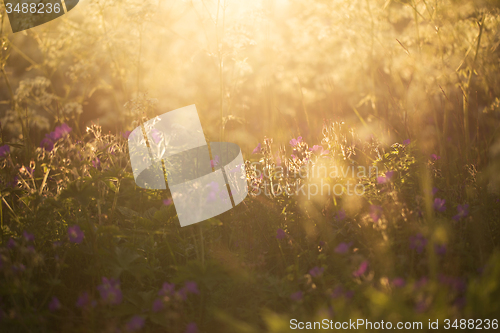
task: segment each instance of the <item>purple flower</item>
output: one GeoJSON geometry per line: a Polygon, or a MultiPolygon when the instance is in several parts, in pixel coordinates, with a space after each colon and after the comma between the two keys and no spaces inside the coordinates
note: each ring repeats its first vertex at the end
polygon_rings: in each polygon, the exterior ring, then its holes
{"type": "Polygon", "coordinates": [[[28,233],[27,231],[23,231],[23,235],[26,241],[29,242],[33,242],[35,238],[33,234],[28,233]]]}
{"type": "Polygon", "coordinates": [[[447,249],[445,244],[439,245],[440,244],[435,244],[434,249],[435,249],[435,253],[442,256],[446,254],[447,249]]]}
{"type": "Polygon", "coordinates": [[[363,275],[367,270],[369,265],[369,262],[366,260],[362,262],[359,267],[354,273],[353,271],[353,276],[355,277],[359,277],[363,275]]]}
{"type": "Polygon", "coordinates": [[[346,217],[346,213],[344,209],[340,209],[336,215],[336,219],[339,221],[341,221],[345,219],[346,217]]]}
{"type": "Polygon", "coordinates": [[[164,305],[162,300],[160,299],[156,299],[153,303],[152,307],[152,311],[155,312],[159,312],[163,310],[164,309],[164,305]]]}
{"type": "Polygon", "coordinates": [[[315,152],[319,151],[321,152],[323,151],[323,147],[319,145],[314,145],[313,147],[309,149],[310,151],[315,152]]]}
{"type": "Polygon", "coordinates": [[[9,153],[10,153],[10,146],[6,145],[2,145],[4,146],[0,146],[0,157],[3,157],[9,153]]]}
{"type": "Polygon", "coordinates": [[[252,154],[256,154],[261,153],[261,143],[257,143],[259,144],[254,149],[252,153],[252,154]]]}
{"type": "Polygon", "coordinates": [[[438,188],[434,187],[433,186],[432,193],[433,196],[437,194],[436,193],[440,190],[438,188]]]}
{"type": "Polygon", "coordinates": [[[385,176],[383,176],[377,177],[377,181],[379,184],[383,184],[389,182],[394,174],[396,172],[392,171],[389,171],[385,173],[385,176]]]}
{"type": "Polygon", "coordinates": [[[343,290],[342,286],[337,286],[333,291],[331,295],[331,298],[336,298],[342,296],[343,292],[343,290]]]}
{"type": "Polygon", "coordinates": [[[124,131],[126,132],[122,133],[122,137],[126,139],[128,139],[129,135],[130,135],[131,131],[124,131]]]}
{"type": "Polygon", "coordinates": [[[158,293],[159,296],[168,296],[173,294],[175,290],[175,284],[171,284],[167,282],[165,282],[162,287],[158,293]]]}
{"type": "Polygon", "coordinates": [[[290,295],[291,300],[295,301],[299,301],[303,299],[303,293],[302,291],[298,291],[290,295]]]}
{"type": "Polygon", "coordinates": [[[143,328],[145,324],[145,319],[142,317],[137,315],[135,316],[134,316],[127,322],[126,327],[127,331],[130,332],[134,332],[139,330],[143,328]]]}
{"type": "Polygon", "coordinates": [[[371,205],[370,208],[370,216],[375,224],[376,223],[379,221],[379,220],[382,214],[382,207],[377,205],[371,205]]]}
{"type": "Polygon", "coordinates": [[[465,205],[458,205],[457,208],[457,212],[459,213],[452,218],[456,221],[460,221],[459,220],[468,216],[469,212],[469,205],[467,204],[463,204],[465,205]]]}
{"type": "Polygon", "coordinates": [[[301,142],[302,142],[302,137],[300,136],[298,137],[297,138],[297,139],[294,138],[289,142],[292,147],[294,147],[301,142]]]}
{"type": "Polygon", "coordinates": [[[68,228],[68,232],[69,240],[70,242],[78,244],[82,242],[84,237],[84,233],[83,232],[78,225],[75,225],[68,228]]]}
{"type": "Polygon", "coordinates": [[[51,138],[55,141],[65,136],[71,132],[73,130],[67,124],[63,123],[63,124],[55,128],[54,132],[51,133],[51,138]]]}
{"type": "Polygon", "coordinates": [[[97,156],[96,159],[92,161],[92,166],[97,169],[100,169],[101,165],[101,162],[99,158],[97,156]]]}
{"type": "Polygon", "coordinates": [[[80,308],[83,308],[87,306],[90,302],[90,297],[88,293],[88,292],[84,291],[86,292],[81,293],[76,303],[76,306],[80,308]]]}
{"type": "Polygon", "coordinates": [[[185,333],[198,333],[198,331],[197,324],[193,322],[191,322],[187,324],[185,333]]]}
{"type": "Polygon", "coordinates": [[[405,145],[409,145],[411,142],[411,140],[409,139],[407,139],[403,141],[404,146],[405,145]]]}
{"type": "Polygon", "coordinates": [[[322,275],[324,271],[324,268],[322,267],[315,266],[315,267],[310,270],[309,269],[309,274],[313,277],[318,277],[322,275]]]}
{"type": "Polygon", "coordinates": [[[433,207],[434,207],[435,210],[439,212],[444,212],[446,209],[445,203],[446,201],[445,199],[437,198],[435,198],[433,207]]]}
{"type": "Polygon", "coordinates": [[[42,140],[40,144],[40,147],[45,149],[47,151],[52,151],[54,147],[54,143],[51,139],[47,137],[47,134],[46,137],[43,139],[42,140]]]}
{"type": "Polygon", "coordinates": [[[163,204],[167,206],[171,205],[173,201],[170,197],[169,199],[167,199],[163,200],[163,204]]]}
{"type": "Polygon", "coordinates": [[[442,158],[440,157],[442,156],[439,156],[435,154],[431,154],[431,158],[436,161],[442,158]]]}
{"type": "Polygon", "coordinates": [[[61,305],[60,301],[54,296],[51,300],[48,306],[50,311],[53,312],[59,309],[60,309],[61,305]]]}
{"type": "Polygon", "coordinates": [[[412,236],[409,238],[410,242],[410,246],[409,244],[410,249],[415,249],[418,253],[422,253],[424,249],[427,244],[427,240],[421,233],[417,233],[419,234],[412,236]]]}
{"type": "Polygon", "coordinates": [[[157,144],[162,140],[161,132],[155,128],[153,128],[150,133],[151,133],[151,137],[156,145],[157,144]]]}
{"type": "Polygon", "coordinates": [[[213,160],[210,161],[211,165],[212,169],[213,168],[219,164],[220,160],[219,156],[217,155],[216,155],[213,160]]]}
{"type": "Polygon", "coordinates": [[[340,254],[347,253],[349,251],[350,247],[352,244],[352,242],[346,243],[342,242],[336,247],[334,251],[337,253],[342,253],[340,254]]]}
{"type": "Polygon", "coordinates": [[[10,249],[12,249],[16,247],[17,245],[16,241],[12,238],[9,238],[8,242],[7,243],[7,247],[10,249]]]}
{"type": "Polygon", "coordinates": [[[404,287],[406,283],[404,279],[400,277],[399,277],[392,279],[392,284],[396,287],[404,287]]]}
{"type": "Polygon", "coordinates": [[[199,291],[197,287],[197,283],[193,281],[186,281],[185,284],[184,288],[188,293],[199,294],[199,291]]]}
{"type": "Polygon", "coordinates": [[[116,305],[121,303],[123,296],[120,287],[120,282],[114,279],[103,277],[102,280],[102,284],[97,287],[100,294],[102,300],[107,304],[116,305]]]}
{"type": "Polygon", "coordinates": [[[277,231],[277,235],[276,238],[280,240],[285,238],[286,236],[286,234],[283,229],[279,228],[277,231]]]}

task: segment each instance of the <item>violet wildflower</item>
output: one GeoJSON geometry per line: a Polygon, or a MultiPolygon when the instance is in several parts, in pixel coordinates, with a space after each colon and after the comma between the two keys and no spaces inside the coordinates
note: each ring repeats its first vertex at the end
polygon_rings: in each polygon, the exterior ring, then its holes
{"type": "Polygon", "coordinates": [[[17,245],[16,241],[12,238],[9,238],[8,242],[7,243],[7,247],[10,249],[12,249],[16,247],[17,245]]]}
{"type": "Polygon", "coordinates": [[[55,140],[57,140],[65,136],[71,132],[72,130],[73,129],[66,124],[64,123],[59,126],[55,128],[54,132],[51,133],[51,137],[55,140]]]}
{"type": "Polygon", "coordinates": [[[394,278],[392,281],[393,286],[400,288],[398,287],[404,287],[406,283],[404,279],[400,277],[396,277],[398,278],[394,278]]]}
{"type": "Polygon", "coordinates": [[[301,141],[302,143],[302,137],[300,136],[298,137],[297,138],[297,139],[294,138],[289,142],[292,147],[293,147],[297,146],[301,141]]]}
{"type": "Polygon", "coordinates": [[[170,197],[169,199],[164,199],[163,202],[164,205],[167,206],[171,205],[173,201],[170,197]]]}
{"type": "Polygon", "coordinates": [[[435,161],[436,161],[442,158],[440,157],[442,156],[439,156],[435,154],[431,154],[431,158],[435,161]]]}
{"type": "Polygon", "coordinates": [[[393,171],[389,171],[385,173],[385,176],[381,176],[377,177],[377,181],[379,184],[383,184],[389,182],[391,179],[395,172],[393,171]]]}
{"type": "Polygon", "coordinates": [[[162,300],[160,299],[156,299],[153,303],[152,307],[152,311],[155,312],[159,312],[163,310],[164,309],[164,305],[162,300]]]}
{"type": "Polygon", "coordinates": [[[447,249],[445,244],[439,245],[440,244],[435,244],[434,249],[436,254],[441,255],[441,256],[446,254],[447,249]]]}
{"type": "Polygon", "coordinates": [[[467,204],[463,204],[465,205],[458,205],[457,208],[457,212],[459,213],[452,218],[456,221],[460,221],[459,220],[468,216],[469,212],[469,205],[467,204]]]}
{"type": "Polygon", "coordinates": [[[343,242],[336,247],[334,251],[337,253],[339,253],[343,254],[348,252],[352,244],[352,242],[347,243],[343,242]]]}
{"type": "Polygon", "coordinates": [[[261,143],[257,143],[259,144],[254,149],[252,153],[253,154],[257,154],[261,153],[261,143]]]}
{"type": "Polygon", "coordinates": [[[4,157],[5,156],[9,153],[10,153],[10,146],[8,145],[3,145],[1,146],[0,147],[0,157],[4,157]]]}
{"type": "Polygon", "coordinates": [[[128,139],[129,135],[130,135],[131,131],[125,131],[125,132],[121,134],[123,138],[128,139]]]}
{"type": "Polygon", "coordinates": [[[48,306],[50,311],[53,312],[59,309],[60,309],[61,305],[60,301],[54,296],[51,300],[48,306]]]}
{"type": "Polygon", "coordinates": [[[198,291],[197,283],[193,281],[186,281],[185,284],[184,289],[189,293],[195,294],[199,294],[199,289],[198,291]]]}
{"type": "Polygon", "coordinates": [[[103,301],[107,304],[116,305],[121,303],[123,296],[120,287],[120,282],[115,279],[103,277],[102,280],[102,284],[97,287],[98,290],[103,301]]]}
{"type": "Polygon", "coordinates": [[[314,145],[313,147],[309,149],[310,151],[315,152],[319,151],[321,152],[323,151],[323,147],[319,145],[314,145]]]}
{"type": "Polygon", "coordinates": [[[346,213],[344,209],[340,209],[336,215],[336,217],[337,221],[341,221],[345,219],[346,217],[346,213]]]}
{"type": "Polygon", "coordinates": [[[53,142],[50,138],[46,137],[43,139],[42,140],[39,146],[47,151],[52,151],[54,147],[54,143],[53,142]]]}
{"type": "Polygon", "coordinates": [[[135,316],[134,316],[127,322],[126,327],[127,331],[130,332],[134,332],[139,330],[143,328],[145,324],[145,319],[142,317],[137,315],[135,316]]]}
{"type": "Polygon", "coordinates": [[[410,249],[415,249],[418,253],[422,253],[424,249],[427,244],[427,239],[420,233],[416,234],[418,235],[414,235],[409,238],[410,242],[410,246],[409,244],[410,249]]]}
{"type": "Polygon", "coordinates": [[[298,291],[290,295],[291,300],[295,301],[299,301],[303,299],[303,293],[302,291],[298,291]]]}
{"type": "Polygon", "coordinates": [[[444,199],[439,198],[435,198],[433,206],[436,211],[440,212],[444,212],[446,209],[446,205],[445,207],[446,200],[444,199]]]}
{"type": "Polygon", "coordinates": [[[318,277],[322,275],[324,271],[324,268],[322,267],[315,266],[315,267],[310,270],[309,269],[309,274],[313,277],[318,277]]]}
{"type": "Polygon", "coordinates": [[[276,238],[280,240],[285,238],[286,236],[286,234],[283,229],[279,228],[277,231],[277,235],[276,238]]]}
{"type": "Polygon", "coordinates": [[[159,296],[169,296],[173,294],[175,290],[175,284],[171,283],[165,282],[162,287],[158,293],[159,296]]]}
{"type": "Polygon", "coordinates": [[[355,277],[359,277],[363,275],[367,270],[369,265],[369,262],[366,260],[362,262],[357,270],[353,272],[353,276],[355,277]]]}
{"type": "Polygon", "coordinates": [[[437,194],[436,193],[440,190],[438,188],[434,187],[433,186],[432,193],[433,196],[437,194]]]}
{"type": "Polygon", "coordinates": [[[342,286],[337,286],[333,291],[330,296],[332,298],[336,298],[342,296],[343,292],[343,290],[342,286]]]}
{"type": "Polygon", "coordinates": [[[79,244],[83,241],[84,235],[84,233],[77,224],[73,226],[69,227],[68,230],[69,241],[73,243],[79,244]]]}
{"type": "Polygon", "coordinates": [[[198,331],[197,324],[193,322],[191,322],[187,324],[185,333],[198,333],[198,331]]]}
{"type": "Polygon", "coordinates": [[[409,139],[407,139],[403,141],[404,146],[405,145],[409,145],[411,142],[411,140],[409,139]]]}
{"type": "Polygon", "coordinates": [[[76,303],[76,306],[80,308],[83,308],[87,306],[90,302],[90,297],[88,293],[86,291],[81,294],[80,295],[76,303]]]}
{"type": "Polygon", "coordinates": [[[376,223],[377,223],[381,217],[383,211],[381,206],[375,205],[371,205],[370,208],[370,216],[375,224],[376,223]]]}
{"type": "Polygon", "coordinates": [[[33,242],[35,238],[33,234],[26,232],[28,231],[23,231],[23,235],[26,241],[29,242],[33,242]]]}

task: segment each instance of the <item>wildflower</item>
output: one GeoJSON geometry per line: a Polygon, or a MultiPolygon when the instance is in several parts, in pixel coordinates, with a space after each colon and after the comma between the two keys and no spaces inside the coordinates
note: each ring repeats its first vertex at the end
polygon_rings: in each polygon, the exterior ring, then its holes
{"type": "Polygon", "coordinates": [[[0,157],[4,157],[5,156],[9,153],[10,153],[10,146],[6,145],[2,145],[4,146],[0,146],[0,157]]]}
{"type": "Polygon", "coordinates": [[[219,156],[217,155],[216,155],[213,160],[210,161],[211,165],[212,169],[213,168],[219,164],[220,160],[219,156]]]}
{"type": "Polygon", "coordinates": [[[254,149],[252,153],[252,154],[256,154],[261,153],[261,143],[257,143],[259,144],[254,149]]]}
{"type": "Polygon", "coordinates": [[[297,146],[301,141],[302,143],[302,137],[300,136],[298,137],[297,138],[297,139],[294,138],[289,142],[292,147],[293,147],[297,146]]]}
{"type": "Polygon", "coordinates": [[[446,201],[445,199],[437,198],[435,198],[433,207],[434,207],[435,210],[439,212],[444,212],[446,209],[445,203],[446,201]]]}
{"type": "Polygon", "coordinates": [[[33,234],[28,233],[27,231],[23,231],[23,235],[26,241],[31,242],[33,242],[35,238],[33,234]]]}
{"type": "Polygon", "coordinates": [[[155,312],[159,312],[164,309],[164,305],[162,300],[160,299],[156,299],[153,303],[152,307],[152,311],[155,312]]]}
{"type": "Polygon", "coordinates": [[[36,252],[34,247],[32,245],[28,245],[30,246],[27,246],[27,252],[31,254],[35,254],[35,252],[36,252]]]}
{"type": "Polygon", "coordinates": [[[409,139],[407,139],[403,141],[404,146],[405,145],[409,145],[411,142],[411,140],[409,139]]]}
{"type": "Polygon", "coordinates": [[[167,206],[171,205],[173,201],[170,197],[169,199],[164,199],[163,202],[164,205],[167,206]]]}
{"type": "Polygon", "coordinates": [[[76,303],[76,306],[80,308],[86,307],[90,302],[90,298],[88,292],[83,292],[79,297],[76,303]]]}
{"type": "Polygon", "coordinates": [[[323,151],[323,147],[319,145],[314,145],[313,147],[309,149],[310,151],[315,152],[319,151],[323,151]]]}
{"type": "Polygon", "coordinates": [[[143,328],[145,324],[145,319],[142,317],[137,315],[135,316],[134,316],[127,322],[126,327],[128,332],[133,332],[139,330],[143,328]]]}
{"type": "Polygon", "coordinates": [[[82,231],[78,225],[75,225],[70,227],[69,226],[68,231],[69,241],[73,243],[79,244],[83,241],[84,235],[83,231],[82,231]]]}
{"type": "Polygon", "coordinates": [[[277,231],[277,235],[276,238],[280,240],[285,238],[286,236],[286,234],[283,229],[279,228],[277,231]]]}
{"type": "Polygon", "coordinates": [[[346,243],[342,242],[335,248],[335,252],[338,253],[342,253],[340,254],[347,253],[349,251],[350,247],[352,244],[352,242],[346,243]]]}
{"type": "Polygon", "coordinates": [[[50,133],[45,135],[45,137],[41,142],[40,146],[46,150],[48,151],[52,151],[54,146],[54,143],[61,138],[67,135],[71,132],[72,129],[67,124],[63,124],[57,127],[56,127],[54,131],[50,133]]]}
{"type": "Polygon", "coordinates": [[[406,283],[404,279],[400,277],[399,277],[392,279],[392,284],[396,287],[404,287],[406,283]]]}
{"type": "Polygon", "coordinates": [[[340,209],[336,215],[336,219],[339,221],[341,221],[345,219],[346,217],[346,213],[344,209],[340,209]]]}
{"type": "Polygon", "coordinates": [[[355,272],[353,272],[354,277],[359,277],[363,275],[367,270],[369,265],[369,262],[366,260],[362,262],[359,267],[355,272]]]}
{"type": "Polygon", "coordinates": [[[410,249],[415,249],[418,253],[422,253],[424,249],[427,244],[427,240],[421,233],[417,233],[419,234],[410,237],[410,246],[409,244],[410,249]]]}
{"type": "Polygon", "coordinates": [[[9,238],[8,242],[7,243],[7,247],[10,249],[12,249],[16,247],[17,245],[17,244],[13,238],[9,238]]]}
{"type": "Polygon", "coordinates": [[[298,291],[296,292],[292,294],[291,294],[290,298],[294,301],[299,301],[303,299],[303,293],[302,291],[298,291]]]}
{"type": "Polygon", "coordinates": [[[128,139],[129,135],[130,135],[131,131],[125,131],[125,132],[121,134],[123,138],[128,139]]]}
{"type": "Polygon", "coordinates": [[[61,305],[59,300],[54,296],[51,300],[48,306],[50,311],[53,312],[59,309],[60,309],[61,305]]]}
{"type": "Polygon", "coordinates": [[[447,250],[446,247],[446,245],[444,244],[441,245],[435,244],[434,250],[435,248],[435,253],[439,255],[445,255],[447,250]]]}
{"type": "Polygon", "coordinates": [[[185,333],[198,333],[198,331],[197,324],[193,322],[191,322],[187,324],[185,333]]]}
{"type": "Polygon", "coordinates": [[[394,174],[394,171],[389,171],[385,173],[385,176],[383,176],[377,177],[377,181],[379,184],[383,184],[389,182],[394,174]]]}
{"type": "Polygon", "coordinates": [[[151,133],[151,137],[153,140],[155,144],[157,144],[161,141],[162,137],[161,136],[161,132],[155,128],[153,128],[150,133],[151,133]]]}
{"type": "Polygon", "coordinates": [[[371,205],[370,208],[370,216],[375,224],[376,223],[377,223],[381,217],[382,213],[382,207],[377,205],[371,205]]]}
{"type": "Polygon", "coordinates": [[[52,151],[54,147],[54,142],[48,138],[47,137],[41,140],[40,147],[45,149],[47,151],[52,151]]]}
{"type": "Polygon", "coordinates": [[[442,158],[440,157],[442,156],[439,156],[435,154],[431,154],[431,158],[436,161],[442,158]]]}
{"type": "Polygon", "coordinates": [[[452,218],[456,221],[460,221],[459,220],[468,216],[469,212],[469,205],[467,204],[463,204],[465,205],[458,205],[457,210],[458,213],[452,218]]]}
{"type": "Polygon", "coordinates": [[[415,289],[419,289],[423,287],[427,284],[428,280],[428,278],[427,277],[424,277],[420,278],[417,282],[416,281],[414,285],[415,289]]]}
{"type": "Polygon", "coordinates": [[[120,288],[120,281],[113,279],[109,279],[103,276],[102,280],[102,284],[97,287],[98,290],[103,301],[107,304],[116,305],[121,303],[123,295],[120,288]]]}
{"type": "Polygon", "coordinates": [[[165,282],[162,287],[158,293],[159,296],[166,296],[171,295],[174,293],[175,289],[175,284],[171,284],[167,282],[165,282]]]}
{"type": "Polygon", "coordinates": [[[433,186],[432,193],[433,196],[437,194],[436,193],[440,190],[438,188],[434,187],[433,186]]]}
{"type": "Polygon", "coordinates": [[[322,267],[315,266],[315,267],[310,270],[309,269],[309,274],[313,277],[318,277],[322,275],[324,271],[324,268],[322,267]]]}
{"type": "Polygon", "coordinates": [[[199,294],[199,290],[198,290],[196,282],[192,281],[186,281],[185,284],[184,288],[188,293],[199,294]]]}

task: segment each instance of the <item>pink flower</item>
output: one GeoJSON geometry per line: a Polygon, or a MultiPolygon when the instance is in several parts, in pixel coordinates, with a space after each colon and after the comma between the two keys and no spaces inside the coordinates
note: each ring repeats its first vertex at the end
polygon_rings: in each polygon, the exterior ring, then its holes
{"type": "Polygon", "coordinates": [[[165,199],[163,200],[163,204],[167,206],[171,205],[173,201],[170,197],[169,199],[165,199]]]}
{"type": "Polygon", "coordinates": [[[387,171],[389,172],[386,172],[385,176],[383,176],[377,177],[377,181],[379,184],[383,184],[389,182],[394,174],[396,172],[392,171],[387,171]]]}
{"type": "Polygon", "coordinates": [[[427,240],[421,233],[417,233],[419,234],[410,237],[410,246],[409,244],[410,249],[415,249],[418,253],[422,253],[424,249],[427,244],[427,240]]]}
{"type": "Polygon", "coordinates": [[[257,143],[259,144],[254,149],[252,153],[255,154],[261,153],[261,143],[257,143]]]}
{"type": "Polygon", "coordinates": [[[296,139],[294,138],[289,142],[292,147],[293,147],[297,146],[301,141],[302,143],[302,137],[300,136],[296,139]]]}
{"type": "Polygon", "coordinates": [[[33,242],[35,239],[34,235],[30,233],[26,232],[28,231],[23,231],[23,235],[26,241],[29,242],[33,242]]]}
{"type": "Polygon", "coordinates": [[[411,142],[411,140],[409,139],[407,139],[403,141],[404,146],[405,145],[409,145],[411,142]]]}
{"type": "Polygon", "coordinates": [[[286,234],[283,229],[279,228],[277,231],[277,235],[276,238],[280,240],[285,238],[286,236],[286,234]]]}
{"type": "Polygon", "coordinates": [[[102,279],[102,284],[96,287],[98,290],[102,299],[106,304],[117,305],[121,303],[123,296],[122,292],[120,288],[120,283],[118,280],[104,277],[102,279]]]}
{"type": "Polygon", "coordinates": [[[396,287],[404,287],[406,283],[404,279],[400,277],[398,277],[392,280],[392,284],[396,287]]]}
{"type": "Polygon", "coordinates": [[[4,157],[5,156],[9,153],[10,153],[10,146],[6,145],[2,145],[4,146],[0,146],[0,157],[4,157]]]}
{"type": "Polygon", "coordinates": [[[172,295],[175,291],[175,284],[171,284],[167,282],[165,282],[162,287],[162,288],[158,293],[159,296],[168,296],[172,295]]]}
{"type": "Polygon", "coordinates": [[[359,277],[363,275],[367,270],[369,265],[369,262],[367,261],[363,261],[360,265],[358,269],[354,272],[353,271],[353,276],[355,277],[359,277]]]}
{"type": "Polygon", "coordinates": [[[152,311],[155,312],[160,312],[164,307],[163,301],[160,299],[156,299],[153,303],[152,307],[152,311]]]}
{"type": "Polygon", "coordinates": [[[88,292],[83,292],[79,297],[76,303],[76,306],[80,308],[83,308],[87,306],[90,302],[90,298],[88,292]]]}
{"type": "Polygon", "coordinates": [[[459,213],[452,218],[456,221],[460,221],[459,220],[468,216],[469,212],[469,205],[467,204],[463,204],[465,205],[458,205],[457,208],[457,212],[459,213]]]}
{"type": "Polygon", "coordinates": [[[383,211],[381,206],[375,205],[371,205],[370,210],[370,216],[375,224],[376,223],[377,223],[381,217],[383,211]]]}
{"type": "Polygon", "coordinates": [[[336,215],[336,217],[337,221],[341,221],[345,219],[346,217],[346,213],[344,209],[340,209],[336,215]]]}
{"type": "Polygon", "coordinates": [[[216,155],[213,160],[210,161],[211,165],[212,169],[213,168],[219,164],[220,160],[219,156],[217,155],[216,155]]]}
{"type": "Polygon", "coordinates": [[[134,316],[127,322],[126,327],[128,332],[134,332],[139,330],[143,328],[145,324],[145,319],[142,317],[137,315],[135,316],[134,316]]]}
{"type": "Polygon", "coordinates": [[[83,241],[84,235],[83,231],[82,231],[78,225],[75,225],[70,227],[69,226],[68,231],[69,241],[73,243],[79,244],[83,241]]]}
{"type": "Polygon", "coordinates": [[[434,207],[435,210],[439,212],[444,212],[446,210],[445,201],[446,203],[445,199],[435,198],[433,207],[434,207]]]}
{"type": "Polygon", "coordinates": [[[431,158],[436,161],[442,158],[440,157],[442,156],[439,156],[435,154],[431,154],[431,158]]]}
{"type": "Polygon", "coordinates": [[[309,274],[313,277],[318,277],[322,275],[324,271],[324,268],[322,267],[315,266],[315,267],[310,270],[309,269],[309,274]]]}
{"type": "Polygon", "coordinates": [[[185,284],[184,289],[189,293],[195,294],[199,294],[199,291],[197,287],[197,283],[193,281],[186,281],[185,284]]]}
{"type": "Polygon", "coordinates": [[[51,300],[48,306],[50,311],[53,312],[60,309],[61,305],[60,301],[54,296],[51,300]]]}

